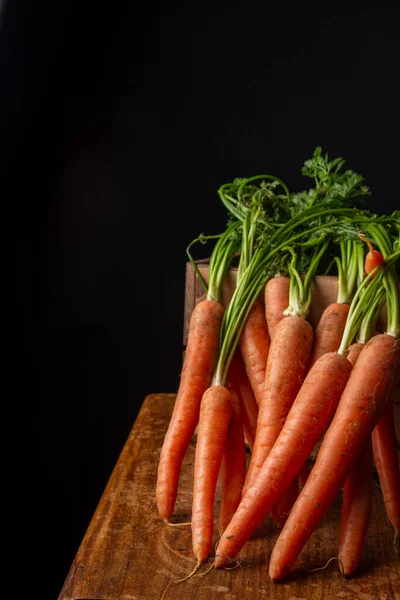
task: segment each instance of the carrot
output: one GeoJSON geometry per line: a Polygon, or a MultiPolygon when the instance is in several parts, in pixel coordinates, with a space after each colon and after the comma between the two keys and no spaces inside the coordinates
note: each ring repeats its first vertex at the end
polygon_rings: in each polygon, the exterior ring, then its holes
{"type": "Polygon", "coordinates": [[[230,391],[225,386],[211,386],[204,394],[201,403],[197,442],[195,456],[192,513],[192,518],[191,522],[193,551],[199,565],[206,559],[211,549],[213,532],[213,510],[216,486],[232,412],[232,399],[230,391]]]}
{"type": "Polygon", "coordinates": [[[192,314],[185,357],[181,376],[179,389],[173,412],[161,451],[159,462],[156,494],[158,510],[161,518],[168,520],[172,514],[176,500],[181,464],[199,419],[200,400],[210,384],[218,357],[219,337],[219,332],[224,310],[219,303],[208,300],[204,300],[197,305],[192,314]]]}
{"type": "MultiPolygon", "coordinates": [[[[395,530],[394,543],[396,551],[400,551],[399,535],[400,527],[400,475],[396,448],[397,444],[396,435],[394,424],[393,403],[396,392],[393,388],[392,396],[384,413],[372,433],[372,440],[375,462],[379,477],[387,514],[395,530]]],[[[360,328],[360,339],[368,339],[375,326],[381,307],[378,293],[376,300],[369,305],[372,317],[367,325],[360,328]]],[[[394,318],[390,327],[392,335],[396,335],[396,328],[398,309],[398,304],[396,294],[396,277],[391,284],[393,294],[389,296],[390,313],[394,318]],[[390,300],[393,296],[392,303],[390,300]]],[[[386,236],[386,232],[373,225],[372,230],[381,245],[384,252],[390,252],[390,245],[386,236]]],[[[366,266],[366,271],[372,268],[381,267],[381,253],[376,251],[370,257],[369,266],[366,266]]],[[[386,291],[390,289],[386,280],[386,291]]],[[[371,246],[370,242],[366,241],[371,246]]]]}
{"type": "Polygon", "coordinates": [[[243,496],[257,477],[258,473],[276,440],[280,432],[289,411],[300,389],[303,379],[312,344],[313,334],[311,325],[302,317],[289,316],[279,322],[276,328],[276,334],[271,344],[265,379],[265,387],[263,400],[259,408],[256,436],[249,468],[243,492],[243,496]]]}
{"type": "MultiPolygon", "coordinates": [[[[348,350],[347,359],[353,367],[357,359],[360,352],[364,345],[365,344],[360,342],[356,342],[351,344],[348,350]]],[[[306,481],[310,472],[310,468],[308,468],[308,473],[305,471],[303,474],[301,471],[299,475],[301,487],[304,487],[306,481]]],[[[316,455],[319,450],[320,444],[322,441],[322,436],[320,441],[314,449],[313,454],[316,455]]]]}
{"type": "Polygon", "coordinates": [[[323,440],[313,469],[293,508],[272,552],[269,569],[270,579],[279,580],[285,577],[303,547],[334,500],[344,483],[364,443],[378,422],[386,406],[391,388],[395,382],[400,360],[400,343],[390,335],[381,334],[375,336],[365,344],[351,373],[332,422],[323,440]]]}
{"type": "MultiPolygon", "coordinates": [[[[343,490],[343,499],[341,523],[339,539],[339,557],[345,575],[351,575],[358,566],[370,519],[372,504],[372,479],[373,475],[372,462],[372,451],[371,440],[369,437],[365,443],[358,458],[351,470],[343,490]]],[[[365,343],[357,342],[351,345],[347,357],[354,366],[365,343]]],[[[371,319],[372,312],[367,317],[367,326],[361,324],[360,333],[364,333],[368,337],[368,331],[372,330],[380,311],[377,310],[375,316],[371,319]]]]}
{"type": "Polygon", "coordinates": [[[287,417],[281,432],[251,487],[249,487],[218,545],[215,567],[222,567],[229,558],[233,558],[261,523],[300,470],[331,419],[333,415],[351,370],[351,365],[345,357],[336,353],[327,353],[318,360],[309,372],[287,417]]]}
{"type": "Polygon", "coordinates": [[[264,386],[264,382],[267,360],[270,344],[264,310],[260,301],[256,300],[246,321],[239,340],[239,346],[247,374],[258,405],[260,405],[264,386]]]}
{"type": "Polygon", "coordinates": [[[241,415],[241,410],[239,398],[235,391],[231,388],[232,414],[230,421],[219,475],[220,479],[221,497],[219,520],[220,530],[224,531],[229,523],[239,504],[246,471],[246,453],[241,415]]]}
{"type": "Polygon", "coordinates": [[[322,314],[315,331],[313,348],[311,354],[309,364],[309,368],[315,363],[318,358],[327,352],[336,351],[340,344],[343,334],[349,310],[349,304],[340,303],[336,302],[328,305],[322,314]]]}
{"type": "Polygon", "coordinates": [[[285,276],[277,276],[270,279],[267,283],[264,290],[265,306],[265,314],[271,343],[275,335],[276,325],[285,317],[284,312],[289,304],[289,300],[290,278],[285,276]]]}
{"type": "MultiPolygon", "coordinates": [[[[371,273],[374,269],[380,265],[382,265],[384,261],[384,257],[381,252],[373,248],[373,246],[369,240],[363,234],[359,234],[360,239],[361,239],[368,245],[369,251],[365,258],[365,264],[364,268],[367,275],[371,273]]],[[[376,274],[379,272],[377,270],[376,274]]]]}
{"type": "Polygon", "coordinates": [[[229,389],[233,388],[239,397],[242,421],[246,440],[251,452],[254,444],[256,431],[258,412],[258,407],[248,378],[245,369],[240,353],[236,351],[233,356],[230,364],[228,376],[229,382],[229,389]]]}
{"type": "Polygon", "coordinates": [[[371,440],[369,436],[363,445],[359,455],[354,464],[344,485],[340,528],[338,557],[342,564],[345,575],[351,575],[359,565],[361,553],[363,547],[369,524],[372,506],[372,494],[373,476],[371,440]]]}
{"type": "MultiPolygon", "coordinates": [[[[311,287],[312,279],[320,260],[327,248],[327,242],[315,250],[306,275],[303,281],[298,272],[297,266],[299,258],[293,250],[289,249],[292,256],[288,269],[290,276],[289,303],[284,312],[287,316],[276,325],[274,339],[271,345],[265,374],[264,391],[259,409],[256,436],[249,468],[243,491],[243,496],[256,478],[258,472],[276,440],[303,381],[313,341],[313,329],[306,319],[311,299],[311,287]]],[[[284,507],[271,510],[274,519],[279,522],[290,506],[294,495],[295,483],[282,499],[284,507]]]]}
{"type": "MultiPolygon", "coordinates": [[[[230,363],[237,344],[227,353],[223,340],[231,330],[226,325],[226,318],[230,305],[224,315],[224,319],[221,325],[220,336],[221,343],[217,360],[212,377],[211,385],[204,394],[201,403],[199,426],[195,458],[192,512],[192,518],[191,522],[193,551],[197,559],[197,569],[207,557],[211,548],[213,532],[213,508],[217,481],[224,452],[225,444],[232,413],[232,396],[227,384],[230,363]]],[[[243,221],[241,241],[241,256],[238,269],[238,282],[246,270],[247,261],[251,260],[256,232],[256,225],[259,209],[256,208],[254,213],[248,213],[243,221]]],[[[226,500],[227,508],[223,507],[221,520],[226,521],[232,500],[231,491],[237,475],[227,468],[226,460],[222,472],[222,485],[229,487],[229,496],[226,500]]],[[[238,436],[239,422],[239,409],[236,410],[232,427],[230,434],[238,436]]],[[[236,462],[237,458],[235,452],[240,452],[238,448],[229,448],[230,458],[236,462]]],[[[236,396],[234,400],[236,408],[236,396]]]]}
{"type": "MultiPolygon", "coordinates": [[[[283,313],[289,305],[290,278],[286,276],[275,276],[266,283],[264,294],[265,302],[265,312],[269,335],[272,344],[279,322],[287,316],[283,313]]],[[[297,497],[299,483],[296,477],[284,493],[276,506],[271,508],[271,516],[278,528],[282,527],[297,497]]]]}
{"type": "Polygon", "coordinates": [[[354,342],[349,348],[347,358],[352,365],[353,366],[354,366],[364,345],[363,343],[359,342],[354,342]]]}
{"type": "Polygon", "coordinates": [[[210,385],[213,377],[219,354],[220,332],[224,314],[224,308],[219,302],[223,280],[240,244],[239,228],[240,224],[233,222],[221,235],[197,238],[188,246],[187,253],[195,271],[207,294],[206,299],[197,305],[191,315],[187,345],[178,392],[173,412],[160,454],[156,490],[156,500],[160,517],[168,522],[174,509],[178,490],[179,478],[182,462],[199,419],[200,404],[203,395],[210,385]],[[195,262],[189,253],[189,249],[196,241],[210,238],[218,238],[211,255],[209,269],[209,280],[207,286],[195,262]]]}
{"type": "Polygon", "coordinates": [[[360,243],[348,240],[340,242],[340,257],[336,255],[335,260],[338,270],[338,284],[337,301],[327,306],[321,316],[315,331],[313,348],[309,363],[309,369],[321,355],[327,352],[335,351],[339,348],[343,335],[355,286],[358,278],[360,284],[363,277],[363,248],[360,243]]]}
{"type": "MultiPolygon", "coordinates": [[[[351,364],[354,368],[354,365],[362,348],[363,348],[364,344],[359,342],[354,342],[356,343],[351,344],[348,351],[347,359],[351,364]]],[[[302,489],[306,482],[311,471],[311,466],[306,462],[303,466],[299,473],[299,484],[302,489]]],[[[318,451],[320,446],[319,442],[318,449],[314,447],[314,452],[318,451]]]]}
{"type": "Polygon", "coordinates": [[[372,433],[373,452],[376,466],[383,495],[387,515],[395,530],[394,543],[398,553],[400,550],[399,546],[400,534],[400,475],[397,452],[397,442],[394,422],[393,401],[387,407],[372,433]]]}

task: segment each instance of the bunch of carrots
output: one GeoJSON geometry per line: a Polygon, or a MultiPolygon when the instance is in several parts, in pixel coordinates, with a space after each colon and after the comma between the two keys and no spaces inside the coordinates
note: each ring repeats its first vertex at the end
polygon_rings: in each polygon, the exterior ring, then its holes
{"type": "Polygon", "coordinates": [[[191,529],[196,572],[212,552],[215,495],[218,480],[221,488],[219,519],[220,536],[212,566],[221,568],[237,555],[241,548],[269,514],[281,530],[269,561],[269,576],[276,581],[283,579],[338,494],[343,493],[338,555],[346,576],[357,569],[370,518],[374,459],[388,517],[394,528],[394,547],[399,552],[400,514],[400,479],[393,411],[394,392],[400,375],[400,318],[397,263],[400,256],[400,211],[378,217],[363,206],[369,193],[361,176],[345,168],[342,158],[331,161],[318,147],[310,160],[305,162],[301,173],[313,179],[314,187],[292,194],[283,181],[267,174],[238,180],[220,187],[219,196],[229,213],[229,224],[221,236],[200,236],[189,245],[188,255],[208,296],[193,311],[178,393],[159,459],[156,496],[159,514],[168,526],[175,507],[183,458],[197,426],[191,529]],[[312,298],[312,283],[316,274],[326,274],[336,267],[338,279],[338,300],[326,308],[314,332],[307,318],[312,298]],[[216,240],[210,257],[208,281],[204,281],[191,254],[192,245],[216,240]],[[236,289],[226,309],[221,304],[222,285],[229,267],[237,266],[236,289]],[[379,317],[385,305],[387,329],[379,334],[379,317]],[[310,454],[320,444],[313,469],[307,467],[310,454]],[[252,454],[247,470],[245,439],[252,454]]]}

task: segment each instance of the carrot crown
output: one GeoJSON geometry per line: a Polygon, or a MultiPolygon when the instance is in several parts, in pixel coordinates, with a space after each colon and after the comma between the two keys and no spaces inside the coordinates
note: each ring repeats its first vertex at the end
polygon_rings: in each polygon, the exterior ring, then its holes
{"type": "Polygon", "coordinates": [[[378,290],[374,293],[374,297],[371,302],[370,306],[366,308],[365,315],[361,322],[358,333],[357,342],[365,343],[373,336],[376,329],[376,325],[384,303],[385,301],[385,289],[383,283],[378,286],[378,290]]]}
{"type": "MultiPolygon", "coordinates": [[[[398,319],[398,300],[396,297],[397,309],[392,311],[392,302],[389,302],[389,297],[392,293],[388,279],[393,271],[393,265],[400,255],[400,249],[389,256],[386,257],[382,268],[380,264],[367,276],[359,287],[351,303],[348,315],[345,329],[338,352],[340,354],[347,355],[349,347],[359,330],[361,336],[365,336],[368,340],[371,335],[377,318],[379,314],[378,309],[385,290],[387,304],[388,324],[386,333],[397,338],[400,334],[399,323],[395,323],[396,313],[398,319]]],[[[397,286],[395,286],[395,292],[397,296],[397,286]]]]}
{"type": "Polygon", "coordinates": [[[299,257],[291,247],[286,248],[292,255],[292,259],[289,264],[288,269],[290,278],[289,301],[289,305],[284,312],[285,315],[296,316],[306,318],[308,314],[311,301],[311,285],[321,259],[328,247],[330,242],[326,241],[319,249],[315,249],[304,279],[300,276],[297,266],[299,257]]]}
{"type": "Polygon", "coordinates": [[[395,266],[400,250],[395,251],[400,245],[400,219],[396,221],[397,230],[397,240],[393,239],[383,225],[379,223],[369,223],[364,227],[374,238],[385,260],[383,264],[387,266],[384,272],[383,282],[386,294],[387,312],[387,324],[386,333],[396,338],[400,337],[400,314],[398,284],[399,284],[395,266]]]}
{"type": "Polygon", "coordinates": [[[338,271],[338,290],[337,303],[343,303],[350,304],[352,298],[354,294],[357,282],[361,283],[363,275],[363,248],[361,244],[353,240],[345,240],[340,242],[340,258],[336,255],[335,260],[338,271]]]}
{"type": "Polygon", "coordinates": [[[237,276],[237,282],[238,284],[250,262],[255,250],[256,234],[257,221],[260,213],[260,206],[258,205],[255,210],[246,214],[243,220],[243,226],[241,252],[237,276]]]}

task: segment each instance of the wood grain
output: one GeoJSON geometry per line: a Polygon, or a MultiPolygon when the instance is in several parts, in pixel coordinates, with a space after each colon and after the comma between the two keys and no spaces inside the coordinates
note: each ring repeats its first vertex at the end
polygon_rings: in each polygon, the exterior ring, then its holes
{"type": "MultiPolygon", "coordinates": [[[[159,520],[155,503],[155,490],[158,456],[172,410],[175,396],[171,394],[156,394],[147,397],[117,463],[73,563],[58,600],[159,600],[169,580],[187,574],[194,565],[190,528],[170,528],[159,520]]],[[[385,514],[380,492],[376,487],[374,494],[372,519],[358,574],[347,581],[340,573],[335,560],[326,569],[311,573],[306,570],[321,566],[336,553],[339,528],[340,497],[335,503],[302,552],[290,578],[285,583],[275,584],[268,579],[267,566],[270,553],[277,535],[268,519],[245,546],[239,556],[242,564],[234,570],[213,570],[204,578],[194,578],[182,584],[170,586],[166,596],[169,600],[305,600],[400,600],[400,564],[392,546],[392,531],[385,514]]],[[[192,442],[184,461],[175,516],[177,521],[190,519],[194,446],[192,442]]]]}

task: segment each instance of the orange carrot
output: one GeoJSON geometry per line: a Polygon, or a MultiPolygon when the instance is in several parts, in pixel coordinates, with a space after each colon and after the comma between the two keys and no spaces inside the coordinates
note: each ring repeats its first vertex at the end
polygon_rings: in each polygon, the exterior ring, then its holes
{"type": "MultiPolygon", "coordinates": [[[[358,566],[369,523],[372,505],[372,478],[373,474],[372,463],[372,452],[371,439],[368,437],[354,465],[344,486],[341,522],[339,540],[339,557],[345,575],[351,575],[358,566]]],[[[347,358],[354,366],[365,343],[356,342],[350,346],[347,358]]]]}
{"type": "Polygon", "coordinates": [[[192,518],[191,522],[193,551],[199,565],[206,559],[211,549],[213,532],[213,510],[216,486],[232,412],[232,402],[230,390],[223,386],[211,386],[204,394],[201,403],[197,442],[195,455],[192,518]]]}
{"type": "MultiPolygon", "coordinates": [[[[347,356],[347,360],[350,362],[353,367],[357,359],[360,352],[365,343],[355,342],[349,348],[347,356]]],[[[299,485],[301,490],[304,486],[310,474],[312,467],[308,462],[305,462],[299,473],[299,485]]]]}
{"type": "MultiPolygon", "coordinates": [[[[359,234],[360,239],[362,239],[368,245],[369,251],[365,258],[365,263],[364,270],[367,275],[371,273],[378,266],[383,264],[384,258],[382,254],[378,250],[374,249],[370,241],[363,234],[359,234]]],[[[374,276],[378,274],[379,270],[378,270],[374,276]]]]}
{"type": "Polygon", "coordinates": [[[220,303],[209,300],[204,300],[197,305],[192,314],[190,324],[187,347],[180,382],[179,389],[170,423],[163,443],[159,462],[156,494],[158,510],[161,518],[168,521],[174,509],[177,494],[181,464],[199,419],[200,400],[210,384],[218,357],[219,339],[219,333],[224,311],[220,303]]]}
{"type": "Polygon", "coordinates": [[[338,557],[342,564],[345,575],[351,575],[359,565],[362,550],[370,521],[372,502],[373,468],[371,440],[369,436],[363,445],[359,455],[354,464],[344,485],[340,528],[338,557]]]}
{"type": "Polygon", "coordinates": [[[354,368],[354,366],[364,345],[364,343],[360,342],[354,342],[349,348],[349,352],[348,350],[347,358],[354,368]]]}
{"type": "Polygon", "coordinates": [[[308,374],[287,417],[281,432],[252,486],[248,489],[218,546],[215,567],[222,567],[229,558],[233,558],[264,519],[298,473],[333,416],[351,369],[351,365],[345,356],[329,352],[318,360],[308,374]]]}
{"type": "Polygon", "coordinates": [[[220,479],[221,498],[219,520],[220,530],[224,531],[229,523],[239,504],[246,471],[246,453],[241,416],[241,410],[239,398],[235,391],[231,388],[232,410],[232,414],[226,439],[224,452],[219,475],[220,479]]]}
{"type": "Polygon", "coordinates": [[[290,409],[300,389],[303,379],[312,344],[313,334],[311,326],[303,317],[289,316],[279,322],[276,328],[276,334],[271,344],[265,377],[265,385],[264,392],[258,415],[256,436],[248,473],[243,491],[243,496],[256,479],[258,473],[276,440],[281,430],[290,409]]]}
{"type": "Polygon", "coordinates": [[[245,323],[243,329],[239,342],[239,346],[247,374],[258,405],[260,404],[264,385],[265,372],[270,343],[265,317],[264,310],[260,301],[256,301],[253,306],[245,323]]]}
{"type": "Polygon", "coordinates": [[[332,303],[326,307],[321,316],[317,325],[314,338],[314,343],[309,364],[309,369],[321,355],[327,352],[337,351],[340,346],[345,329],[350,308],[350,303],[356,291],[357,283],[361,283],[363,276],[363,246],[358,242],[352,240],[340,241],[340,254],[334,257],[338,270],[338,285],[336,302],[332,303]]]}
{"type": "MultiPolygon", "coordinates": [[[[290,301],[289,295],[290,289],[290,277],[279,276],[273,278],[266,284],[264,297],[265,295],[266,318],[271,341],[275,338],[276,330],[279,332],[278,325],[286,316],[284,312],[289,305],[290,301]]],[[[276,506],[272,507],[271,512],[271,516],[278,528],[282,527],[297,497],[299,483],[296,477],[285,491],[276,506]]]]}
{"type": "Polygon", "coordinates": [[[229,389],[233,388],[239,397],[243,427],[247,443],[252,452],[256,431],[258,412],[258,406],[255,399],[254,394],[247,376],[241,355],[237,350],[233,355],[229,369],[229,389]]]}
{"type": "Polygon", "coordinates": [[[395,531],[394,541],[397,552],[400,551],[399,545],[400,535],[400,475],[397,452],[397,442],[394,421],[393,402],[395,389],[393,390],[392,401],[387,407],[372,433],[373,453],[385,504],[387,515],[395,531]]]}
{"type": "Polygon", "coordinates": [[[400,342],[390,335],[382,334],[373,337],[365,344],[351,373],[332,422],[323,440],[313,469],[293,508],[272,552],[269,569],[270,579],[277,580],[283,579],[290,569],[302,548],[309,538],[341,489],[365,441],[372,432],[386,407],[392,386],[395,384],[400,360],[400,342]]]}
{"type": "Polygon", "coordinates": [[[339,347],[344,331],[349,310],[349,304],[335,302],[327,306],[322,314],[315,331],[313,348],[311,354],[309,364],[309,369],[314,364],[319,357],[327,352],[335,352],[339,347]]]}
{"type": "Polygon", "coordinates": [[[290,278],[285,276],[278,276],[270,279],[266,284],[264,293],[265,303],[265,312],[269,335],[272,343],[272,341],[275,336],[276,325],[285,317],[284,312],[289,305],[289,300],[290,278]]]}

